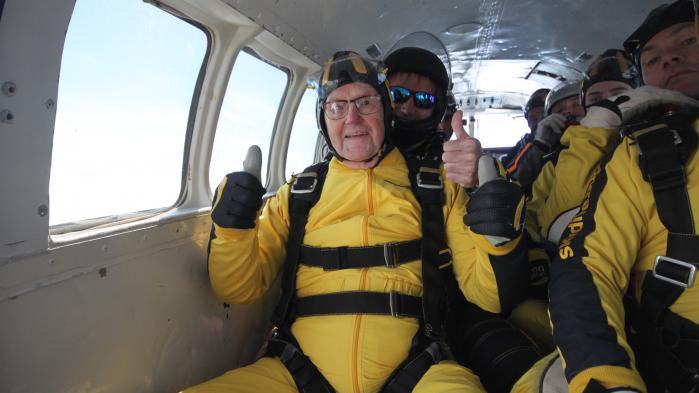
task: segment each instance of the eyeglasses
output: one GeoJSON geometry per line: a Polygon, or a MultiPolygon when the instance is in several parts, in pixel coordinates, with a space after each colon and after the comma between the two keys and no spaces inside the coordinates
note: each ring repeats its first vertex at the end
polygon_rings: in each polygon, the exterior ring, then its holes
{"type": "Polygon", "coordinates": [[[406,103],[413,95],[415,104],[419,108],[426,109],[430,109],[434,107],[436,102],[436,98],[435,95],[422,91],[413,91],[404,87],[400,86],[394,86],[390,89],[394,102],[399,103],[406,103]]]}
{"type": "Polygon", "coordinates": [[[349,111],[350,104],[353,103],[360,115],[369,115],[375,113],[382,108],[381,97],[380,95],[370,95],[357,98],[353,100],[346,100],[328,101],[323,104],[324,113],[327,118],[333,120],[338,120],[346,117],[349,111]]]}

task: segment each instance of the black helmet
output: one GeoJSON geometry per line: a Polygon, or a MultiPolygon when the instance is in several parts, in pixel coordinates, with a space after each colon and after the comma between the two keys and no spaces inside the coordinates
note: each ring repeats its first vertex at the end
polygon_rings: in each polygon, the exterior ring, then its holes
{"type": "Polygon", "coordinates": [[[409,122],[404,122],[394,118],[394,130],[390,135],[393,143],[400,147],[410,147],[431,140],[447,109],[447,95],[451,88],[448,74],[443,62],[433,52],[417,47],[403,47],[389,54],[384,61],[387,68],[388,76],[401,72],[413,73],[425,76],[432,80],[437,86],[436,102],[433,113],[430,117],[424,120],[409,122]]]}
{"type": "Polygon", "coordinates": [[[545,88],[540,88],[532,93],[525,105],[523,111],[525,119],[528,117],[530,110],[536,107],[545,107],[545,101],[547,96],[551,89],[545,88]]]}
{"type": "Polygon", "coordinates": [[[339,159],[344,160],[337,152],[330,141],[324,114],[324,104],[330,94],[336,89],[346,84],[361,82],[372,86],[380,94],[384,110],[384,127],[385,133],[381,153],[382,157],[389,149],[388,138],[392,122],[392,109],[393,105],[385,73],[355,52],[349,51],[338,51],[329,58],[324,67],[318,85],[318,96],[316,108],[316,116],[319,127],[327,144],[330,153],[339,159]]]}
{"type": "Polygon", "coordinates": [[[632,88],[636,88],[640,86],[640,76],[635,66],[627,52],[619,49],[608,49],[591,63],[584,75],[581,91],[581,104],[585,106],[587,91],[591,86],[599,82],[612,81],[617,81],[622,82],[628,85],[632,88]]]}
{"type": "Polygon", "coordinates": [[[691,0],[679,0],[669,4],[664,4],[652,10],[642,24],[625,40],[623,45],[625,50],[630,54],[638,69],[639,73],[643,71],[640,63],[640,57],[642,50],[646,43],[658,33],[667,28],[675,24],[694,21],[694,9],[691,0]]]}

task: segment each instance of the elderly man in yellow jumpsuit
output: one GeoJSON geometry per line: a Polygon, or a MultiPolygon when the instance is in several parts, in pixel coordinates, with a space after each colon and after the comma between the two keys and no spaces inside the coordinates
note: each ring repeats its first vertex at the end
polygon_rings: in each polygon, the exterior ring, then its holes
{"type": "Polygon", "coordinates": [[[554,339],[561,355],[569,392],[697,392],[699,387],[699,288],[695,276],[699,261],[699,238],[695,224],[699,221],[699,157],[696,153],[699,122],[699,49],[694,21],[695,11],[690,0],[681,0],[654,9],[644,22],[623,44],[640,69],[645,86],[599,102],[588,109],[588,123],[611,131],[620,128],[625,137],[610,157],[605,158],[586,194],[579,213],[573,217],[562,237],[557,257],[551,264],[550,301],[554,339]]]}
{"type": "MultiPolygon", "coordinates": [[[[338,52],[326,63],[319,86],[318,120],[333,156],[329,162],[317,164],[291,180],[269,199],[258,217],[264,191],[258,179],[246,172],[229,173],[217,190],[212,211],[214,230],[210,244],[209,269],[212,286],[219,298],[230,303],[249,303],[263,296],[281,270],[284,294],[275,314],[283,316],[278,336],[269,344],[274,349],[260,360],[185,391],[189,392],[444,392],[485,391],[476,376],[468,369],[453,361],[439,324],[434,322],[433,295],[452,284],[460,294],[490,312],[501,312],[500,285],[521,279],[515,275],[527,272],[527,262],[520,243],[524,198],[515,184],[508,195],[475,191],[470,200],[460,185],[447,180],[444,171],[423,163],[413,170],[408,158],[384,138],[390,125],[392,102],[384,74],[354,52],[338,52]],[[468,208],[469,214],[480,215],[492,208],[511,209],[511,238],[499,233],[476,233],[462,222],[468,208]],[[442,217],[435,230],[427,232],[423,218],[430,206],[423,201],[424,195],[438,189],[437,210],[442,217]],[[299,231],[297,217],[304,197],[318,194],[299,231]],[[432,254],[434,236],[444,237],[444,245],[432,254]],[[436,274],[444,288],[426,285],[436,274]],[[300,252],[291,246],[293,237],[300,237],[300,252]],[[498,272],[513,277],[496,277],[498,272]]],[[[451,149],[458,156],[471,161],[480,154],[478,142],[467,137],[457,118],[457,142],[451,149]]],[[[466,183],[477,180],[477,176],[457,172],[453,177],[466,183]]]]}

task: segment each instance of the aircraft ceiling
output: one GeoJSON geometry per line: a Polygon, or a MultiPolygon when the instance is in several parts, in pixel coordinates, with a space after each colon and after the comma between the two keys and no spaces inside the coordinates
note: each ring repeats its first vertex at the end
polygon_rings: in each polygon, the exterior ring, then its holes
{"type": "Polygon", "coordinates": [[[351,0],[338,1],[318,0],[225,0],[228,4],[316,62],[321,63],[336,50],[349,49],[365,54],[369,45],[376,42],[385,55],[397,41],[413,32],[424,31],[437,37],[446,46],[451,61],[455,95],[460,98],[481,92],[513,92],[526,97],[538,87],[551,87],[559,83],[559,77],[576,79],[594,57],[608,48],[620,48],[624,39],[637,27],[651,9],[667,1],[659,0],[628,0],[620,1],[598,0],[441,0],[437,1],[351,0]]]}

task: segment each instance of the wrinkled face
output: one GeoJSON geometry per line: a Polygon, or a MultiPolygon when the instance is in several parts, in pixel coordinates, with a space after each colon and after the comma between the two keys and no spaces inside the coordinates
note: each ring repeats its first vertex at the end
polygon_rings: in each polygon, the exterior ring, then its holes
{"type": "Polygon", "coordinates": [[[630,86],[623,82],[617,81],[602,81],[594,84],[588,88],[585,98],[585,107],[588,107],[593,104],[611,97],[616,96],[632,89],[630,86]]]}
{"type": "Polygon", "coordinates": [[[686,22],[677,24],[664,29],[648,41],[642,50],[640,60],[643,77],[646,84],[675,91],[681,92],[691,97],[699,98],[699,48],[692,23],[686,22]]]}
{"type": "MultiPolygon", "coordinates": [[[[332,145],[340,156],[344,157],[347,161],[363,163],[368,160],[378,161],[378,155],[383,144],[384,136],[383,107],[381,107],[373,113],[365,115],[360,114],[355,104],[351,102],[346,117],[334,121],[325,116],[325,120],[329,137],[332,145]]],[[[327,99],[325,104],[335,101],[351,101],[362,97],[375,96],[379,94],[372,86],[364,83],[351,83],[340,87],[333,91],[327,99]]]]}
{"type": "Polygon", "coordinates": [[[535,130],[539,122],[543,119],[544,115],[544,106],[531,107],[527,115],[526,119],[530,130],[535,130]]]}
{"type": "MultiPolygon", "coordinates": [[[[408,89],[412,91],[421,91],[436,95],[437,87],[435,83],[429,78],[425,76],[413,73],[403,72],[398,72],[389,76],[389,86],[400,86],[408,89]]],[[[434,108],[428,109],[420,108],[415,105],[415,100],[412,95],[406,102],[402,103],[394,102],[394,116],[404,122],[412,122],[427,119],[432,115],[434,108]]]]}
{"type": "Polygon", "coordinates": [[[555,113],[560,114],[566,116],[573,116],[577,118],[582,118],[585,114],[579,98],[577,95],[558,101],[551,109],[551,114],[555,113]]]}

